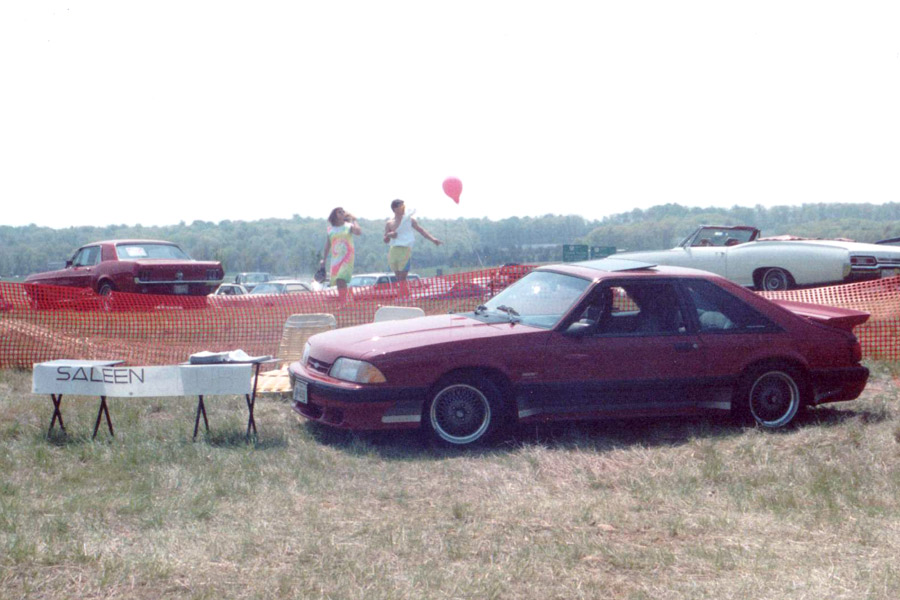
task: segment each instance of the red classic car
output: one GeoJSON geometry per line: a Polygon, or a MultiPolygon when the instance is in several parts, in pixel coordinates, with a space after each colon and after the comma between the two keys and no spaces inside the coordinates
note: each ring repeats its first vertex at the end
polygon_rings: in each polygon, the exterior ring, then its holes
{"type": "Polygon", "coordinates": [[[33,284],[89,288],[104,296],[114,291],[147,294],[162,294],[204,296],[210,294],[222,281],[224,273],[221,263],[216,261],[194,261],[177,245],[170,242],[151,240],[111,240],[91,243],[83,246],[76,251],[64,269],[34,274],[25,278],[26,288],[34,297],[38,295],[33,284]]]}
{"type": "Polygon", "coordinates": [[[868,369],[860,365],[861,349],[851,329],[868,318],[868,313],[808,304],[769,301],[717,275],[701,271],[611,258],[582,263],[539,267],[470,313],[432,316],[339,329],[311,337],[301,360],[290,366],[295,411],[309,419],[344,429],[422,428],[437,442],[460,447],[483,442],[513,421],[691,414],[706,410],[727,411],[767,429],[789,424],[801,406],[856,399],[867,383],[868,369]]]}

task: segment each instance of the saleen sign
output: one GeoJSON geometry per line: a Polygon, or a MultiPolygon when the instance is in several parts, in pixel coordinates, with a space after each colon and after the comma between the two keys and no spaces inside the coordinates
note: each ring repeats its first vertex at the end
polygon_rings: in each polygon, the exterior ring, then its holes
{"type": "Polygon", "coordinates": [[[187,365],[167,366],[144,366],[132,367],[111,365],[88,361],[53,361],[34,365],[32,392],[38,394],[62,394],[119,397],[154,397],[192,395],[249,394],[252,390],[252,364],[187,365]]]}
{"type": "Polygon", "coordinates": [[[61,365],[56,368],[55,381],[79,381],[115,384],[123,384],[144,383],[146,379],[145,367],[132,368],[128,367],[90,367],[61,365]]]}

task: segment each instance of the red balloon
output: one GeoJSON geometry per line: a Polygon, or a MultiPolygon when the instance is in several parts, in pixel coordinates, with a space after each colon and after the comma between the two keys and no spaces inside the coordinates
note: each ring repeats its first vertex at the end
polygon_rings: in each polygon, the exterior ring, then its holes
{"type": "Polygon", "coordinates": [[[462,183],[457,177],[447,177],[443,183],[443,191],[458,204],[460,195],[462,191],[462,183]]]}

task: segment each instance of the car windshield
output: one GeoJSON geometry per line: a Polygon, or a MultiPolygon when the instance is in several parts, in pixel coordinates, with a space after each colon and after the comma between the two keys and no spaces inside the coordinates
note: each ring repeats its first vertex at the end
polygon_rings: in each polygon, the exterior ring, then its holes
{"type": "Polygon", "coordinates": [[[732,229],[712,227],[704,227],[691,237],[691,246],[695,247],[706,246],[731,246],[745,243],[750,241],[754,231],[747,229],[732,229]]]}
{"type": "Polygon", "coordinates": [[[370,286],[375,284],[376,278],[373,276],[353,276],[347,285],[350,287],[370,286]]]}
{"type": "Polygon", "coordinates": [[[268,280],[268,275],[265,273],[245,273],[242,277],[242,281],[250,283],[257,283],[264,282],[268,280]]]}
{"type": "Polygon", "coordinates": [[[506,320],[543,328],[553,328],[581,297],[591,282],[582,278],[546,271],[534,271],[511,285],[475,311],[475,316],[491,320],[506,320]]]}
{"type": "Polygon", "coordinates": [[[271,283],[261,283],[254,287],[250,294],[256,295],[263,294],[277,294],[282,293],[283,289],[283,284],[271,283]]]}
{"type": "Polygon", "coordinates": [[[191,260],[189,256],[178,246],[171,244],[149,243],[116,244],[117,259],[122,260],[154,259],[173,260],[191,260]]]}

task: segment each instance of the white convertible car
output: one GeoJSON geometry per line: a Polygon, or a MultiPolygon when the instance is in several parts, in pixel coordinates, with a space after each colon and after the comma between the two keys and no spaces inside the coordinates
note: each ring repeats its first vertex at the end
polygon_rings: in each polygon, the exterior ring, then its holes
{"type": "Polygon", "coordinates": [[[739,284],[759,290],[776,291],[802,286],[840,283],[900,274],[900,246],[871,244],[836,240],[773,240],[759,239],[759,229],[743,226],[729,227],[701,226],[678,246],[670,250],[620,253],[617,257],[659,264],[697,268],[719,274],[739,284]]]}

